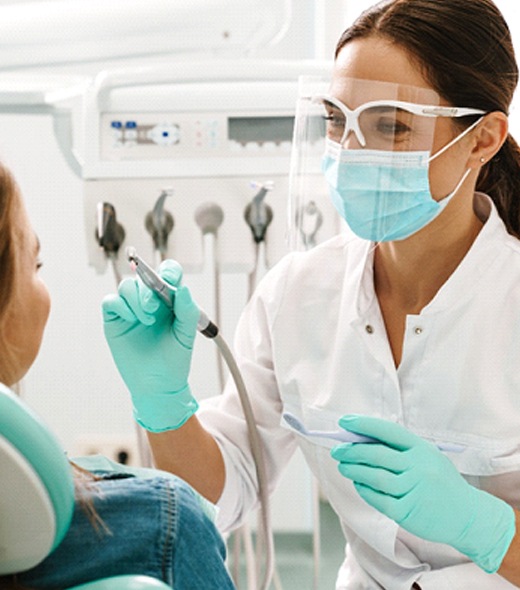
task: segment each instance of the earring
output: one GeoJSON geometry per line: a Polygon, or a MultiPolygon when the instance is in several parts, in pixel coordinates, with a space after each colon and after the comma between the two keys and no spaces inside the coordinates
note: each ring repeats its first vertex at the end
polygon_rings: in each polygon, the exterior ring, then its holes
{"type": "Polygon", "coordinates": [[[486,158],[482,156],[481,158],[480,156],[480,161],[483,165],[484,162],[485,164],[486,158]]]}

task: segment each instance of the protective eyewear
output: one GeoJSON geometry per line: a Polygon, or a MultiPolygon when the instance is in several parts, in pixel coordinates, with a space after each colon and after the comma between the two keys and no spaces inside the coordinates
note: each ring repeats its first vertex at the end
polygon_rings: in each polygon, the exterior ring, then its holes
{"type": "Polygon", "coordinates": [[[432,118],[441,117],[457,118],[469,116],[487,114],[482,109],[420,104],[395,100],[379,100],[367,102],[352,110],[332,95],[318,95],[313,98],[313,103],[322,110],[322,117],[325,123],[325,136],[331,141],[343,145],[352,131],[361,147],[370,149],[391,150],[406,150],[421,149],[427,137],[432,137],[432,118]]]}

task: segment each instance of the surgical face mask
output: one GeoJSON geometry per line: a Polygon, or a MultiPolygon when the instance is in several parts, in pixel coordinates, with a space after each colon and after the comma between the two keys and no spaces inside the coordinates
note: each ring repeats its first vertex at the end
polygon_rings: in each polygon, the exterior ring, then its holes
{"type": "Polygon", "coordinates": [[[460,188],[470,172],[470,168],[466,171],[451,193],[440,201],[436,201],[431,195],[429,183],[429,163],[447,150],[469,132],[480,122],[481,118],[432,156],[429,151],[396,151],[373,149],[344,149],[341,144],[328,139],[322,167],[334,206],[355,234],[364,239],[378,242],[402,240],[412,235],[430,223],[440,214],[460,188]]]}

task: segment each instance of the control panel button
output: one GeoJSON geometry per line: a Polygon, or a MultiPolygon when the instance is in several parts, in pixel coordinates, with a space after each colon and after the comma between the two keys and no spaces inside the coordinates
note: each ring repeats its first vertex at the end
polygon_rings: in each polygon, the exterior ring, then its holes
{"type": "Polygon", "coordinates": [[[157,144],[168,146],[178,144],[180,141],[180,129],[178,125],[166,123],[155,125],[148,133],[148,137],[157,144]]]}

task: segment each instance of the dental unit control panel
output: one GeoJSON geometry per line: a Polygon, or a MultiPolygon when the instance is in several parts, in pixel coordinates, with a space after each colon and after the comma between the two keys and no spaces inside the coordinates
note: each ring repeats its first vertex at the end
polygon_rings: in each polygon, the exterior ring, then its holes
{"type": "MultiPolygon", "coordinates": [[[[100,273],[106,270],[108,255],[100,247],[99,226],[103,224],[98,214],[100,203],[109,203],[123,239],[116,246],[134,245],[148,260],[156,257],[159,249],[151,238],[150,224],[164,225],[168,216],[168,230],[164,231],[161,256],[176,258],[188,272],[200,272],[204,264],[203,238],[196,216],[201,207],[217,205],[223,213],[218,233],[217,252],[220,272],[251,273],[255,267],[258,244],[251,234],[251,204],[268,209],[269,227],[265,233],[264,265],[269,268],[287,252],[287,212],[292,136],[300,75],[327,75],[328,64],[316,62],[266,62],[224,60],[217,63],[187,61],[155,67],[107,72],[98,75],[87,92],[83,127],[85,152],[82,170],[89,263],[100,273]],[[144,231],[146,218],[148,231],[144,231]]],[[[315,195],[315,202],[322,211],[324,220],[319,231],[318,242],[338,232],[337,218],[326,194],[315,195]]],[[[112,252],[112,261],[124,269],[124,257],[112,252]]]]}
{"type": "Polygon", "coordinates": [[[102,130],[101,148],[103,160],[127,160],[138,159],[232,156],[240,154],[249,154],[254,157],[263,153],[269,155],[280,153],[286,156],[290,152],[294,118],[285,114],[267,116],[262,114],[243,116],[179,113],[173,119],[169,113],[140,114],[138,120],[129,119],[125,113],[115,113],[108,115],[103,115],[101,120],[102,130]]]}

